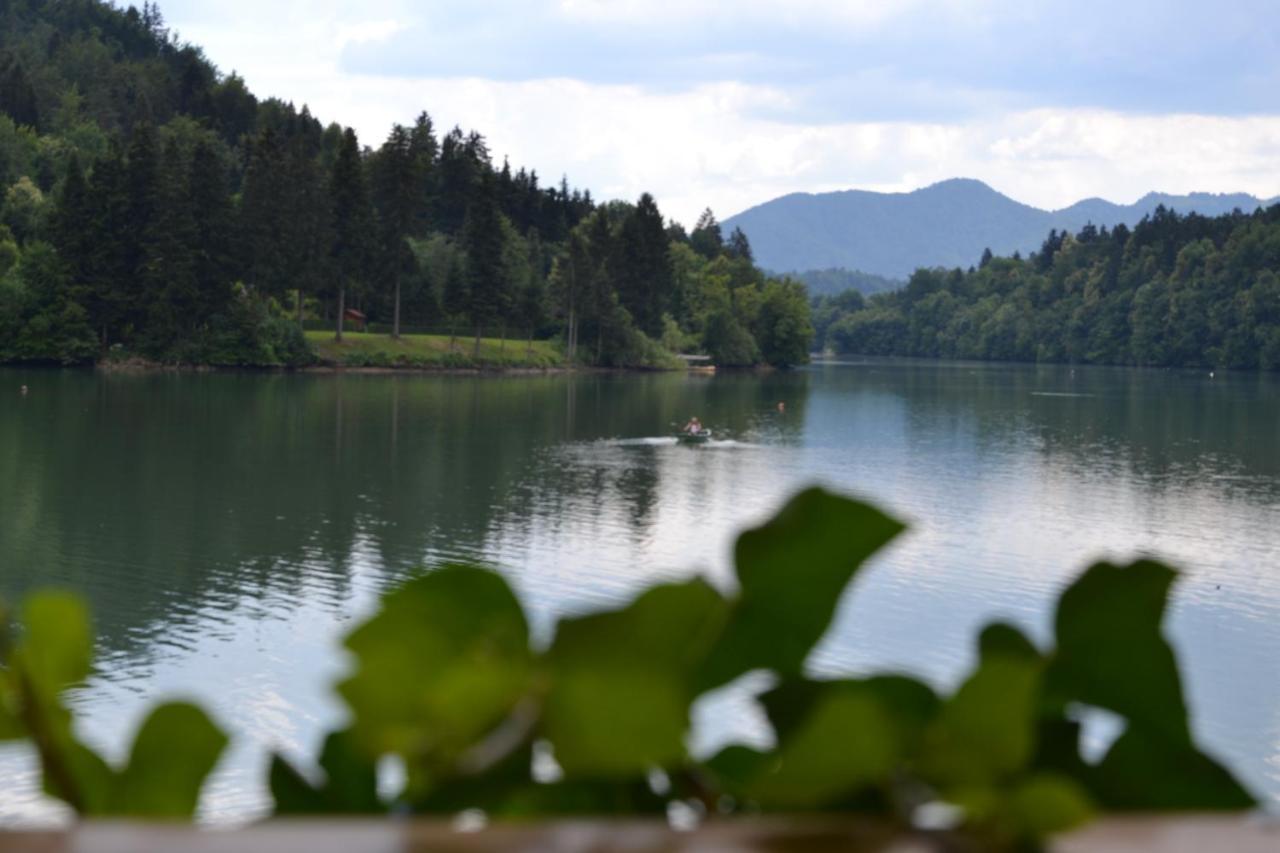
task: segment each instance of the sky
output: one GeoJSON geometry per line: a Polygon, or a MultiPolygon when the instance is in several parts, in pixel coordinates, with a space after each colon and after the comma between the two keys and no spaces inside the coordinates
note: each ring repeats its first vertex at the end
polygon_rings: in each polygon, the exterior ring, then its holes
{"type": "Polygon", "coordinates": [[[394,122],[409,124],[424,109],[442,130],[457,125],[484,133],[496,158],[535,169],[546,184],[565,176],[600,199],[632,199],[651,191],[667,215],[689,224],[708,206],[721,218],[787,193],[858,189],[907,191],[952,177],[974,177],[1023,202],[1052,210],[1095,195],[1126,204],[1149,192],[1249,192],[1266,199],[1280,194],[1280,19],[1273,0],[1056,0],[436,0],[432,2],[311,0],[162,0],[166,21],[184,39],[200,45],[221,71],[241,74],[256,94],[309,105],[319,119],[353,126],[367,145],[379,145],[394,122]]]}

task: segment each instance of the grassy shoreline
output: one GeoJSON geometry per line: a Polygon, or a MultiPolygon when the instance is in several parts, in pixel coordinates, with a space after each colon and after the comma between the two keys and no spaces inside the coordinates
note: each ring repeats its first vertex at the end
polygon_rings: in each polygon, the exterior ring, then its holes
{"type": "Polygon", "coordinates": [[[316,353],[321,367],[340,368],[519,370],[546,370],[566,367],[566,362],[557,344],[547,341],[505,340],[482,338],[477,357],[474,338],[460,337],[454,339],[441,335],[402,335],[398,340],[384,334],[344,332],[343,341],[335,341],[332,333],[327,331],[308,331],[306,335],[307,342],[316,353]]]}
{"type": "MultiPolygon", "coordinates": [[[[714,368],[690,367],[673,358],[670,363],[621,367],[599,367],[570,362],[566,359],[558,341],[482,339],[477,358],[474,338],[405,333],[399,340],[382,333],[344,332],[343,341],[335,341],[332,331],[305,331],[306,344],[313,360],[294,363],[209,363],[161,361],[122,351],[109,354],[95,361],[62,367],[86,367],[112,373],[241,371],[330,373],[337,372],[381,373],[406,372],[473,374],[538,375],[552,373],[594,372],[603,373],[692,371],[697,372],[714,372],[714,368]]],[[[0,362],[0,367],[60,366],[51,364],[0,362]]]]}

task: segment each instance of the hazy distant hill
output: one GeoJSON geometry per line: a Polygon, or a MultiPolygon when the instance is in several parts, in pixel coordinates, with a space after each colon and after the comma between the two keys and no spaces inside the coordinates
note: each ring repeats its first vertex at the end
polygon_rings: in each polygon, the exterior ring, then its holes
{"type": "Polygon", "coordinates": [[[859,271],[838,268],[811,270],[795,273],[796,278],[805,284],[808,292],[811,296],[834,295],[850,290],[857,290],[866,296],[898,289],[905,284],[905,280],[893,279],[859,271]]]}
{"type": "Polygon", "coordinates": [[[1239,208],[1247,212],[1280,200],[1264,201],[1250,195],[1197,193],[1185,196],[1151,193],[1131,205],[1120,205],[1097,198],[1086,199],[1059,211],[1045,211],[1013,200],[975,179],[952,179],[909,193],[880,193],[856,190],[821,194],[790,194],[750,209],[725,221],[725,232],[739,226],[750,239],[758,264],[779,272],[843,268],[891,278],[906,278],[916,267],[967,267],[976,263],[987,246],[998,256],[1038,249],[1051,229],[1077,231],[1089,222],[1110,227],[1122,222],[1131,226],[1161,204],[1185,214],[1192,211],[1213,217],[1239,208]]]}

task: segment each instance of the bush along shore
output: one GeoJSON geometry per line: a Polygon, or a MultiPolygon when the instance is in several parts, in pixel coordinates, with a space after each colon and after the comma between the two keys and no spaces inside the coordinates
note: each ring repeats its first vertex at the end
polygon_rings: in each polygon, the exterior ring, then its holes
{"type": "MultiPolygon", "coordinates": [[[[736,589],[727,595],[701,579],[656,584],[615,609],[562,619],[549,646],[532,642],[525,609],[501,573],[457,564],[440,567],[385,593],[379,610],[344,639],[355,668],[334,687],[350,714],[346,727],[327,736],[312,764],[274,756],[267,774],[277,816],[418,814],[448,816],[475,809],[496,821],[579,816],[665,815],[677,806],[694,815],[857,814],[909,828],[941,810],[973,849],[1026,848],[1102,813],[1250,809],[1256,801],[1230,773],[1196,746],[1174,651],[1162,634],[1163,611],[1177,572],[1156,562],[1093,565],[1060,595],[1050,647],[1039,646],[1010,624],[991,624],[977,636],[975,669],[949,694],[901,672],[815,680],[804,665],[832,622],[841,595],[869,559],[905,527],[871,506],[815,489],[800,493],[768,523],[742,534],[735,547],[736,589]],[[699,696],[762,670],[773,684],[757,697],[773,735],[771,747],[731,745],[712,754],[694,754],[692,705],[699,696]],[[1105,709],[1126,723],[1100,760],[1086,761],[1077,707],[1105,709]],[[394,755],[406,771],[395,792],[379,789],[377,765],[394,755]]],[[[231,739],[200,708],[184,703],[160,705],[144,722],[124,763],[112,764],[79,740],[64,693],[89,675],[93,636],[85,606],[75,595],[45,593],[32,596],[22,613],[23,633],[0,637],[0,740],[27,741],[39,755],[45,790],[83,816],[191,820],[204,784],[231,739]]]]}

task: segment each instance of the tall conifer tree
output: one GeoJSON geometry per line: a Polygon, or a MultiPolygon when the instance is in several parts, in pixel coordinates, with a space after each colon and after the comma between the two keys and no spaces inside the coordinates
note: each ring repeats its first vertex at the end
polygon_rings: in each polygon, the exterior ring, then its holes
{"type": "Polygon", "coordinates": [[[504,300],[508,292],[508,283],[505,278],[503,222],[495,194],[494,177],[488,172],[481,176],[468,208],[463,233],[463,242],[467,260],[468,282],[468,315],[475,332],[475,356],[479,356],[483,330],[504,317],[504,300]]]}
{"type": "Polygon", "coordinates": [[[367,278],[373,225],[373,218],[358,138],[353,130],[346,129],[330,177],[331,222],[332,226],[331,257],[336,282],[337,296],[335,341],[342,340],[347,295],[349,291],[367,278]]]}
{"type": "Polygon", "coordinates": [[[196,242],[193,257],[197,292],[195,326],[212,316],[224,312],[231,295],[231,284],[235,274],[234,247],[235,220],[225,166],[213,146],[206,141],[200,141],[193,150],[188,181],[188,188],[196,242]]]}
{"type": "Polygon", "coordinates": [[[374,174],[374,198],[378,214],[380,267],[391,286],[393,301],[392,337],[399,339],[401,326],[402,282],[415,262],[407,240],[413,233],[417,213],[419,188],[409,130],[400,125],[396,125],[376,156],[374,174]]]}

